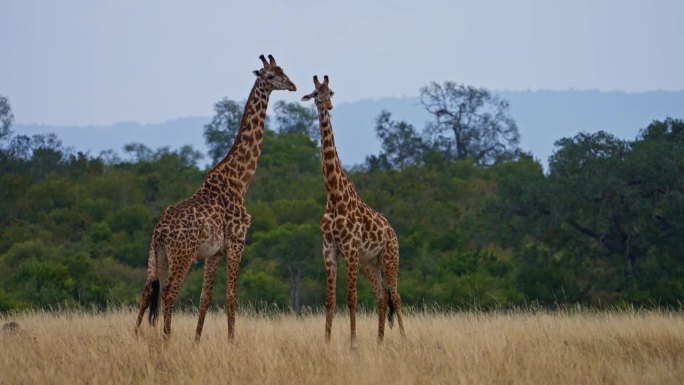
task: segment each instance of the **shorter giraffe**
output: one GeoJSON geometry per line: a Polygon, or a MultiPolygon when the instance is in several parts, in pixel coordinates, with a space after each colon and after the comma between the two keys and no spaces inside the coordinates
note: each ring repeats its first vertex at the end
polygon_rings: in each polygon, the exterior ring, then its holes
{"type": "Polygon", "coordinates": [[[333,314],[336,305],[335,292],[337,261],[338,255],[342,255],[346,263],[348,284],[347,303],[350,314],[351,342],[354,343],[356,335],[357,275],[359,262],[372,287],[378,302],[378,342],[384,338],[385,315],[389,304],[388,320],[391,328],[393,319],[393,313],[396,312],[401,335],[405,335],[400,311],[401,303],[398,286],[399,249],[398,240],[395,232],[385,217],[371,208],[359,198],[354,185],[342,169],[336,150],[329,114],[329,110],[333,109],[331,98],[334,93],[329,87],[329,80],[326,74],[323,84],[314,76],[315,91],[302,97],[302,101],[314,99],[318,111],[321,136],[321,155],[327,200],[325,212],[321,221],[321,230],[323,238],[323,253],[327,278],[326,309],[326,324],[325,331],[326,341],[330,341],[333,314]],[[383,286],[383,272],[386,283],[386,290],[383,286]]]}

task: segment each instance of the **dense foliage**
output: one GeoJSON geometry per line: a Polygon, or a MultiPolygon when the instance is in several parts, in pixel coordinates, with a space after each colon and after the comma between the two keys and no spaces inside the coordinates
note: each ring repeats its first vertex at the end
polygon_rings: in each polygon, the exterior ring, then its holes
{"type": "MultiPolygon", "coordinates": [[[[684,293],[684,250],[678,245],[684,237],[684,121],[668,119],[651,123],[634,141],[622,141],[605,132],[560,139],[546,173],[539,162],[526,154],[503,155],[485,166],[472,158],[452,159],[424,145],[413,128],[384,114],[378,118],[378,133],[383,141],[383,152],[348,172],[365,201],[388,217],[399,235],[401,249],[400,290],[404,303],[415,306],[472,307],[486,308],[526,304],[553,306],[566,304],[676,306],[684,293]]],[[[200,154],[190,148],[152,150],[136,143],[125,147],[131,156],[125,161],[109,153],[96,156],[66,150],[55,136],[13,136],[0,146],[0,311],[27,307],[134,305],[144,284],[148,244],[152,229],[165,206],[190,196],[199,186],[205,173],[196,166],[200,154]]],[[[242,304],[297,309],[303,306],[320,306],[324,300],[324,272],[318,223],[325,204],[318,143],[308,135],[310,116],[297,123],[296,117],[281,116],[276,120],[297,128],[266,132],[258,169],[247,195],[247,205],[253,219],[240,271],[238,296],[242,304]]],[[[202,279],[201,261],[191,270],[179,298],[184,307],[198,302],[202,279]]],[[[225,266],[220,267],[214,291],[214,303],[222,307],[225,300],[225,266]]],[[[207,126],[207,138],[220,148],[221,118],[207,126]]],[[[367,307],[375,302],[365,278],[360,280],[359,300],[367,307]]],[[[233,102],[223,101],[216,111],[235,120],[240,115],[233,102]]],[[[346,287],[343,261],[339,261],[338,300],[343,304],[346,287]]],[[[281,105],[280,114],[311,112],[281,105]]]]}

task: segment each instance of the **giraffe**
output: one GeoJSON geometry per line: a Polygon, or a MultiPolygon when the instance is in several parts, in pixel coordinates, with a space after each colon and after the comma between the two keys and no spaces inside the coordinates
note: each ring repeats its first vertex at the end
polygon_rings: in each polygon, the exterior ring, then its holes
{"type": "Polygon", "coordinates": [[[321,151],[322,167],[327,199],[325,212],[320,223],[323,240],[323,253],[327,279],[325,341],[330,342],[333,316],[336,304],[335,293],[337,270],[337,256],[342,254],[347,268],[347,302],[350,317],[351,343],[354,344],[356,336],[356,315],[357,293],[356,285],[359,262],[372,287],[378,303],[378,343],[384,339],[385,316],[389,305],[388,321],[391,328],[393,324],[393,313],[396,313],[401,335],[405,336],[400,308],[401,303],[398,287],[399,250],[397,236],[387,219],[364,203],[358,195],[354,185],[342,169],[335,145],[329,112],[333,107],[331,99],[334,93],[329,87],[329,79],[327,74],[321,84],[317,76],[313,77],[315,89],[312,93],[302,97],[302,102],[313,99],[318,111],[321,136],[321,151]],[[383,289],[383,274],[386,282],[386,289],[383,289]]]}
{"type": "Polygon", "coordinates": [[[226,255],[227,262],[226,308],[229,340],[234,338],[237,275],[247,232],[252,219],[245,209],[244,195],[255,172],[261,148],[266,111],[270,93],[275,90],[296,91],[296,87],[270,54],[269,61],[261,54],[263,68],[253,72],[257,78],[247,100],[236,139],[228,154],[208,172],[199,190],[189,198],[166,208],[153,232],[148,259],[147,280],[141,295],[139,311],[135,329],[137,334],[146,310],[149,306],[149,323],[155,325],[159,310],[160,280],[159,274],[160,266],[165,263],[168,267],[168,277],[161,291],[164,320],[163,332],[166,337],[170,336],[172,310],[180,288],[193,262],[201,259],[205,259],[204,276],[195,338],[198,342],[202,332],[205,316],[210,303],[216,270],[222,255],[226,255]]]}

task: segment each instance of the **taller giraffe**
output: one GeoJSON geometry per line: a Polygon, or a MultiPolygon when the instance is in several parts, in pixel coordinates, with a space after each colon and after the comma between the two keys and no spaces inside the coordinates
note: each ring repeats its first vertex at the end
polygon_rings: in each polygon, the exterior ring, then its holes
{"type": "Polygon", "coordinates": [[[172,310],[180,288],[194,260],[205,259],[204,278],[199,308],[199,314],[195,339],[200,338],[207,309],[210,303],[215,274],[221,255],[226,254],[227,263],[226,307],[229,339],[234,338],[234,322],[236,303],[236,288],[238,269],[244,247],[246,234],[252,220],[244,206],[244,195],[255,172],[261,148],[266,111],[270,94],[275,90],[296,91],[296,87],[270,54],[268,62],[262,54],[263,69],[253,71],[257,78],[247,100],[235,142],[225,158],[209,171],[198,191],[188,199],[167,207],[154,230],[149,250],[147,280],[141,296],[139,312],[136,324],[136,333],[139,328],[146,309],[150,307],[149,320],[151,324],[156,324],[160,291],[159,267],[165,260],[168,266],[168,278],[162,290],[164,321],[163,331],[166,336],[170,335],[172,310]]]}
{"type": "Polygon", "coordinates": [[[317,75],[313,77],[315,89],[311,94],[302,97],[302,101],[314,99],[318,111],[321,136],[321,154],[327,201],[325,211],[320,225],[323,238],[323,253],[327,278],[325,341],[330,341],[332,321],[336,303],[335,294],[338,255],[343,254],[347,269],[347,301],[350,317],[351,340],[353,344],[356,336],[357,276],[359,261],[372,287],[378,302],[378,340],[383,341],[386,311],[389,303],[388,317],[391,328],[394,312],[396,312],[401,335],[405,336],[400,308],[401,304],[398,286],[399,251],[397,236],[386,218],[381,214],[375,211],[360,199],[353,184],[342,169],[335,145],[329,112],[333,108],[331,98],[334,93],[329,87],[329,80],[326,74],[323,84],[319,82],[317,75]],[[383,288],[382,274],[384,273],[387,289],[383,288]]]}

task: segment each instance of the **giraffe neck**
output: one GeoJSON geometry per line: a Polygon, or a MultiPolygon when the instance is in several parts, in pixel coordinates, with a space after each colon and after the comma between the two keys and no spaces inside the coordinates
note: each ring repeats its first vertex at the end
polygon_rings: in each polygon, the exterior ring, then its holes
{"type": "Polygon", "coordinates": [[[230,192],[243,197],[256,170],[258,158],[261,151],[261,145],[263,140],[265,119],[268,102],[271,91],[261,80],[257,79],[246,102],[238,133],[234,143],[227,155],[210,171],[205,180],[211,180],[218,176],[223,176],[228,178],[230,192]]]}
{"type": "Polygon", "coordinates": [[[340,196],[344,188],[343,184],[345,180],[344,174],[339,159],[336,149],[332,127],[328,111],[323,108],[319,108],[319,121],[321,137],[321,154],[323,174],[328,198],[338,196],[340,196]]]}

